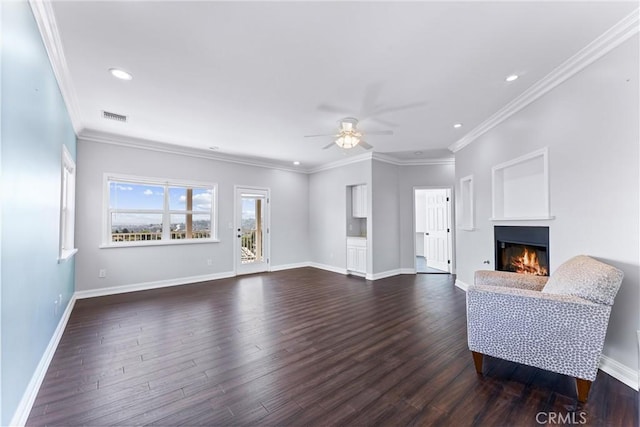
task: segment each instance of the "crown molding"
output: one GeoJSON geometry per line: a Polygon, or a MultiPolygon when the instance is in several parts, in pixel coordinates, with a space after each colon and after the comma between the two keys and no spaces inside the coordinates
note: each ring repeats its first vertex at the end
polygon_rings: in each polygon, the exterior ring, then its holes
{"type": "Polygon", "coordinates": [[[391,156],[387,154],[377,153],[372,153],[372,158],[379,161],[399,166],[416,166],[439,165],[451,165],[455,164],[455,159],[452,157],[441,158],[421,159],[398,159],[391,156]]]}
{"type": "Polygon", "coordinates": [[[225,155],[217,153],[213,153],[203,149],[182,146],[123,135],[104,132],[93,130],[82,129],[78,134],[79,141],[83,141],[121,146],[126,147],[187,156],[191,157],[208,159],[245,165],[298,173],[308,173],[308,171],[283,166],[279,164],[256,160],[238,156],[225,155]]]}
{"type": "Polygon", "coordinates": [[[363,161],[372,159],[373,153],[368,152],[362,154],[350,157],[333,162],[328,163],[314,168],[309,169],[308,172],[310,174],[332,169],[356,163],[363,161]]]}
{"type": "Polygon", "coordinates": [[[454,153],[462,149],[493,128],[514,114],[527,106],[589,65],[639,32],[639,17],[640,9],[636,9],[608,30],[521,94],[448,148],[454,153]]]}
{"type": "Polygon", "coordinates": [[[441,165],[455,165],[455,160],[453,157],[449,158],[417,159],[404,160],[395,158],[389,155],[375,152],[369,152],[326,164],[310,169],[307,173],[315,173],[356,163],[367,160],[375,160],[399,166],[418,166],[441,165]]]}
{"type": "Polygon", "coordinates": [[[51,2],[47,0],[28,0],[38,27],[61,93],[69,114],[72,126],[77,136],[82,127],[81,122],[81,117],[78,99],[71,81],[70,73],[65,56],[57,24],[51,2]]]}

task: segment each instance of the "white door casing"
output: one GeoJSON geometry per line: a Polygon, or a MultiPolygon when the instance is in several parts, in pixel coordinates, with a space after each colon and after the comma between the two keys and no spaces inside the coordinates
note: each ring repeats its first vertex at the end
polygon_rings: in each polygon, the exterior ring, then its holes
{"type": "Polygon", "coordinates": [[[235,271],[238,275],[269,271],[270,267],[270,197],[268,188],[246,187],[235,186],[235,217],[234,236],[235,240],[234,249],[235,271]]]}

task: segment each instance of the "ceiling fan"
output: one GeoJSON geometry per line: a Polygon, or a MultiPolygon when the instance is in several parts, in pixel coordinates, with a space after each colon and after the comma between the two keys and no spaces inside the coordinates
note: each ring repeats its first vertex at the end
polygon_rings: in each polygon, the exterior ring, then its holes
{"type": "MultiPolygon", "coordinates": [[[[305,137],[322,137],[331,136],[335,138],[333,142],[322,148],[327,149],[335,145],[341,148],[346,149],[353,148],[358,145],[368,150],[372,149],[373,147],[362,139],[364,132],[358,129],[357,128],[358,119],[351,117],[347,117],[338,121],[338,129],[337,133],[327,134],[323,134],[305,135],[305,137]]],[[[366,133],[369,135],[393,135],[393,131],[389,130],[384,130],[382,131],[372,131],[366,133]]]]}

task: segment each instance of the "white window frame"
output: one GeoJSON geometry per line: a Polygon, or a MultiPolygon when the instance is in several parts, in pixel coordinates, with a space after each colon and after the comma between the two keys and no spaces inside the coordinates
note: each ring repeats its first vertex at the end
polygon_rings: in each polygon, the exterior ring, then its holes
{"type": "Polygon", "coordinates": [[[78,250],[75,246],[75,238],[74,234],[75,222],[75,198],[76,176],[76,165],[68,149],[63,144],[62,148],[60,206],[60,222],[59,251],[58,262],[62,262],[66,261],[75,255],[78,250]]]}
{"type": "MultiPolygon", "coordinates": [[[[109,173],[105,173],[103,179],[103,219],[102,242],[99,248],[111,248],[172,245],[215,243],[219,242],[217,221],[218,217],[218,187],[217,183],[176,179],[145,177],[109,173]],[[135,184],[160,186],[164,187],[164,198],[163,209],[158,211],[145,210],[146,212],[161,214],[163,225],[163,236],[162,240],[119,242],[112,242],[111,225],[111,216],[109,183],[113,181],[135,184]],[[183,187],[206,188],[211,190],[212,198],[211,212],[204,212],[190,211],[196,214],[200,213],[204,214],[211,213],[211,238],[170,239],[170,214],[184,214],[188,211],[169,210],[169,187],[183,187]]],[[[121,213],[132,212],[139,212],[139,210],[117,210],[121,213]]]]}

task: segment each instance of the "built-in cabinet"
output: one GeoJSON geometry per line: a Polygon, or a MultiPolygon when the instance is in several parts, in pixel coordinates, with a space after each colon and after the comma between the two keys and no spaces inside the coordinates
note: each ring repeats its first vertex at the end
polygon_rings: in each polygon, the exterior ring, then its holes
{"type": "Polygon", "coordinates": [[[355,185],[351,187],[352,191],[352,216],[356,218],[367,218],[367,184],[362,184],[360,185],[355,185]]]}
{"type": "Polygon", "coordinates": [[[367,239],[358,237],[347,237],[347,269],[351,272],[364,274],[366,273],[367,243],[367,239]]]}

